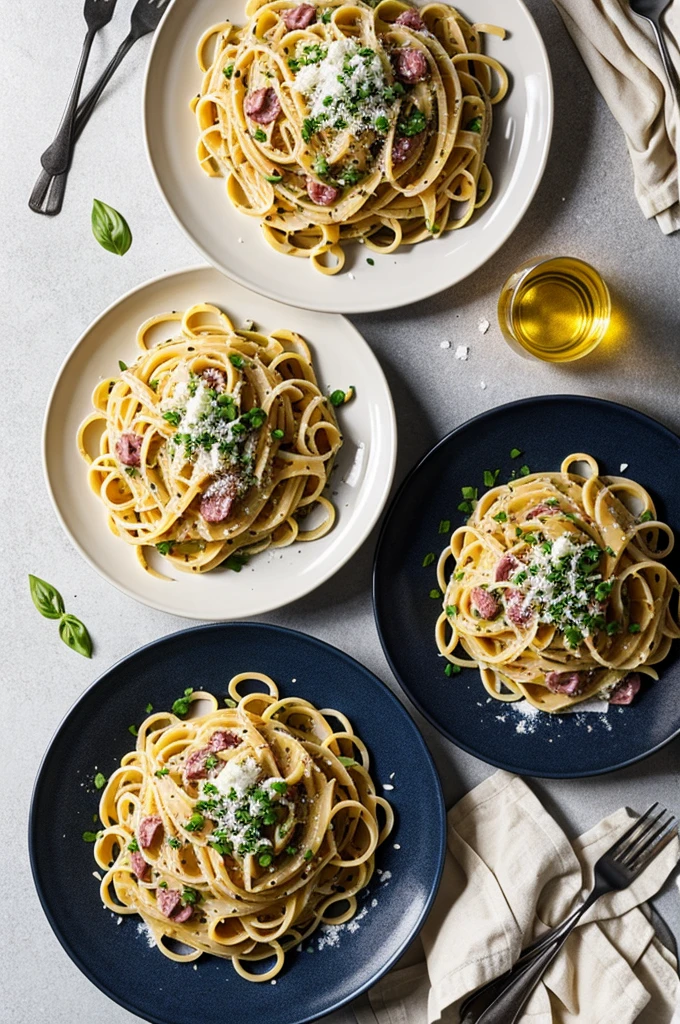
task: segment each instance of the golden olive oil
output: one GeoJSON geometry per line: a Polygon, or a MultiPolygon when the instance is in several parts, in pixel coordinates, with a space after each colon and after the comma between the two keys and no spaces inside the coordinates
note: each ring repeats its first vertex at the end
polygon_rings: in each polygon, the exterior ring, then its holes
{"type": "Polygon", "coordinates": [[[571,361],[581,358],[593,350],[603,338],[610,321],[611,306],[608,288],[596,270],[583,261],[570,257],[553,257],[524,264],[508,279],[501,292],[498,308],[499,323],[506,340],[522,354],[553,362],[571,361]]]}

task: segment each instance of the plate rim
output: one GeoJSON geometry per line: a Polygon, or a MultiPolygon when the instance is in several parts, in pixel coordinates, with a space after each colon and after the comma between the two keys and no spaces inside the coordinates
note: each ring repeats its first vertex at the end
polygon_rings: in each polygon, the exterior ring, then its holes
{"type": "MultiPolygon", "coordinates": [[[[522,776],[518,768],[500,759],[483,754],[454,736],[423,707],[417,691],[405,683],[392,658],[382,629],[379,602],[378,564],[388,527],[393,518],[401,498],[419,471],[440,448],[450,442],[464,429],[496,413],[545,401],[562,401],[617,408],[639,420],[652,424],[679,445],[680,436],[664,424],[650,415],[623,403],[588,395],[562,393],[531,396],[498,405],[468,419],[451,430],[420,457],[401,482],[384,515],[379,532],[373,561],[372,582],[372,605],[375,624],[382,650],[391,671],[398,684],[423,717],[443,736],[460,749],[489,765],[522,776]]],[[[645,752],[620,761],[609,767],[573,772],[551,772],[534,770],[524,773],[524,777],[559,779],[577,779],[609,774],[645,760],[680,736],[680,726],[668,737],[645,752]]]]}
{"type": "MultiPolygon", "coordinates": [[[[516,231],[529,208],[543,179],[551,147],[554,123],[554,86],[549,56],[542,35],[534,18],[524,0],[512,0],[523,12],[532,30],[545,72],[547,106],[546,131],[543,139],[535,178],[524,200],[513,214],[509,230],[495,242],[486,256],[478,263],[472,262],[457,280],[441,286],[429,287],[418,296],[404,303],[386,298],[379,303],[368,301],[341,305],[313,303],[313,289],[310,289],[310,300],[305,302],[288,297],[287,304],[312,311],[352,315],[382,312],[423,301],[457,285],[487,264],[516,231]]],[[[160,51],[165,30],[173,13],[186,0],[171,0],[153,37],[145,66],[141,102],[143,142],[149,168],[158,192],[175,224],[203,258],[216,270],[251,291],[253,285],[241,276],[237,269],[228,269],[222,262],[214,259],[189,227],[182,220],[171,203],[162,184],[154,162],[150,140],[150,81],[156,52],[160,51]]],[[[268,279],[261,284],[262,295],[281,303],[281,297],[269,289],[268,279]]],[[[422,0],[413,0],[420,6],[422,0]]],[[[428,280],[425,272],[422,280],[428,280]]]]}
{"type": "Polygon", "coordinates": [[[384,977],[416,939],[432,909],[441,881],[447,849],[447,820],[441,780],[433,757],[415,720],[399,697],[371,670],[343,650],[317,637],[299,630],[274,624],[244,620],[243,621],[208,623],[177,630],[144,644],[116,661],[106,669],[77,697],[63,716],[53,733],[43,754],[32,786],[27,826],[28,850],[32,881],[42,909],[53,933],[72,962],[95,987],[114,1002],[152,1024],[170,1024],[168,1018],[141,1013],[139,1009],[127,1002],[124,995],[115,994],[106,983],[96,978],[62,934],[44,893],[40,875],[39,858],[36,851],[39,846],[37,831],[37,800],[45,779],[49,758],[61,732],[76,714],[81,704],[97,687],[106,685],[107,677],[143,653],[179,636],[234,629],[247,629],[256,632],[283,634],[307,641],[318,648],[324,649],[357,667],[372,679],[410,723],[431,773],[433,783],[431,787],[438,809],[438,853],[435,877],[420,915],[409,936],[375,975],[352,993],[319,1013],[291,1019],[291,1024],[310,1024],[321,1017],[335,1012],[355,999],[384,977]]]}
{"type": "MultiPolygon", "coordinates": [[[[115,582],[92,559],[86,549],[69,529],[60,508],[52,486],[48,465],[48,424],[58,388],[68,364],[88,335],[114,310],[145,289],[173,277],[183,277],[199,272],[221,273],[208,262],[166,271],[130,288],[114,300],[87,325],[67,352],[58,369],[49,392],[42,421],[40,447],[43,478],[51,506],[66,537],[83,559],[106,583],[133,600],[157,611],[185,619],[204,622],[206,617],[190,611],[178,611],[141,596],[122,583],[115,582]]],[[[394,480],[398,450],[398,435],[395,408],[390,386],[381,363],[370,345],[350,320],[342,314],[327,314],[342,320],[364,346],[384,386],[389,417],[388,432],[391,449],[390,464],[383,489],[369,517],[359,539],[343,558],[338,561],[316,581],[292,599],[288,598],[268,602],[256,611],[247,612],[244,617],[267,614],[303,599],[338,573],[358,552],[370,536],[387,504],[394,480]]],[[[251,294],[277,303],[285,308],[285,304],[266,295],[258,296],[251,289],[235,282],[251,294]]],[[[238,614],[231,614],[223,619],[216,619],[214,614],[211,621],[225,622],[239,620],[238,614]]],[[[311,313],[319,312],[314,310],[304,310],[311,313]]],[[[227,283],[231,280],[225,277],[227,283]]]]}

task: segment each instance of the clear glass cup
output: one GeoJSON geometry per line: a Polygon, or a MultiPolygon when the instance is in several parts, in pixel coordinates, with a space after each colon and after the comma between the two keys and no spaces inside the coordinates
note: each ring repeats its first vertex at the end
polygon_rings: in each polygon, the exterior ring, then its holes
{"type": "Polygon", "coordinates": [[[499,296],[498,317],[503,336],[513,349],[523,356],[551,362],[565,362],[580,359],[594,350],[605,336],[611,320],[611,299],[606,283],[594,268],[580,259],[563,255],[531,259],[517,269],[506,281],[499,296]]]}

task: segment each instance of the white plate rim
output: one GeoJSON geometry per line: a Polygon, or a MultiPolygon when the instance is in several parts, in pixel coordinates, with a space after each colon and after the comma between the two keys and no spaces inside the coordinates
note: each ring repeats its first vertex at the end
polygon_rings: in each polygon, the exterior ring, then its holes
{"type": "MultiPolygon", "coordinates": [[[[524,0],[512,0],[523,12],[532,31],[545,72],[547,108],[547,121],[536,171],[532,184],[511,218],[507,230],[501,233],[485,256],[472,261],[455,279],[443,286],[439,284],[422,289],[417,297],[409,298],[407,303],[386,299],[382,301],[358,301],[352,304],[314,303],[313,289],[309,289],[310,299],[304,302],[288,295],[284,300],[279,293],[269,288],[266,279],[261,286],[262,294],[274,300],[313,311],[346,314],[381,312],[424,300],[460,283],[487,263],[514,233],[529,208],[543,178],[551,146],[554,118],[554,88],[550,63],[544,41],[536,23],[524,0]]],[[[163,44],[164,31],[183,0],[171,0],[153,37],[145,68],[142,92],[142,122],[144,146],[151,175],[173,221],[205,260],[217,270],[244,287],[252,290],[252,282],[240,275],[237,269],[229,268],[205,248],[199,239],[174,209],[163,186],[152,156],[149,126],[149,88],[155,56],[163,44]]],[[[422,274],[422,279],[427,281],[427,274],[422,274]]]]}
{"type": "Polygon", "coordinates": [[[168,602],[147,598],[119,581],[113,579],[94,560],[69,527],[63,515],[51,482],[48,460],[48,428],[53,404],[64,373],[80,346],[108,315],[144,290],[171,278],[187,276],[199,271],[217,271],[211,264],[196,264],[190,266],[164,272],[131,288],[114,300],[85,327],[64,358],[52,384],[45,409],[41,431],[41,457],[43,477],[52,508],[67,538],[92,569],[110,585],[133,600],[155,610],[191,620],[224,622],[244,620],[276,610],[300,600],[332,578],[362,547],[384,511],[394,480],[398,449],[398,436],[395,410],[391,390],[380,362],[364,337],[346,317],[336,314],[365,348],[368,358],[373,361],[377,375],[384,387],[388,418],[386,424],[389,448],[389,464],[380,495],[347,551],[310,584],[290,598],[285,597],[265,603],[256,611],[247,611],[242,614],[213,615],[209,621],[202,615],[186,610],[179,611],[168,602]]]}

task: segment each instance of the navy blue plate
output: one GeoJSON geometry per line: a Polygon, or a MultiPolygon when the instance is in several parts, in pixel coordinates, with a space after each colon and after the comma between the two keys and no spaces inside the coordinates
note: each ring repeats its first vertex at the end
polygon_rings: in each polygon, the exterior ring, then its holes
{"type": "Polygon", "coordinates": [[[226,1019],[246,1024],[302,1024],[337,1009],[376,982],[398,959],[421,927],[436,893],[445,854],[445,813],[439,780],[424,741],[405,709],[384,684],[350,657],[317,639],[278,626],[250,623],[205,626],[178,632],[138,650],[108,671],[84,693],[62,722],[43,760],[34,789],[29,826],[30,857],[34,880],[44,910],[65,951],[88,978],[116,1002],[154,1024],[224,1024],[226,1019]],[[291,952],[275,983],[254,984],[239,977],[227,960],[205,956],[194,966],[172,962],[147,943],[136,915],[123,918],[121,925],[100,903],[91,846],[80,837],[92,828],[99,797],[91,781],[96,770],[110,775],[133,742],[127,727],[143,720],[148,701],[157,709],[167,708],[187,684],[223,695],[231,675],[248,670],[263,672],[275,679],[283,695],[300,695],[320,707],[332,707],[345,712],[370,751],[375,785],[395,785],[387,794],[396,812],[396,829],[376,854],[376,874],[358,906],[363,915],[357,930],[339,932],[337,944],[319,948],[318,935],[306,941],[301,952],[291,952]]]}
{"type": "MultiPolygon", "coordinates": [[[[602,473],[619,475],[622,462],[629,465],[624,472],[651,492],[659,517],[680,533],[680,439],[656,421],[623,405],[580,396],[548,396],[506,404],[472,419],[441,440],[409,474],[388,511],[381,530],[374,567],[374,609],[382,646],[395,676],[419,710],[455,744],[487,762],[513,772],[544,777],[571,778],[605,773],[646,757],[680,733],[680,703],[676,697],[680,683],[679,642],[660,669],[661,679],[645,688],[632,707],[610,708],[606,715],[586,712],[526,717],[515,706],[488,698],[476,669],[448,678],[444,673],[445,661],[439,656],[433,635],[442,602],[428,595],[437,586],[436,563],[423,568],[423,557],[432,552],[439,556],[449,537],[438,532],[441,521],[451,520],[451,530],[462,523],[465,515],[457,510],[463,486],[477,486],[483,492],[483,471],[500,468],[499,483],[527,464],[531,471],[558,470],[565,455],[586,451],[598,460],[602,473]],[[521,457],[510,459],[513,447],[522,450],[521,457]]],[[[665,562],[678,575],[678,550],[665,562]]]]}

